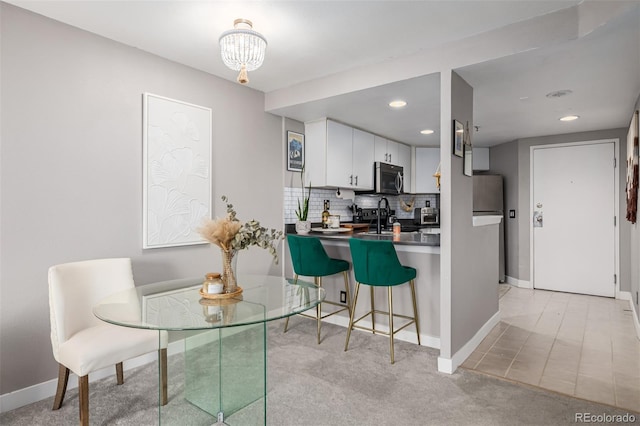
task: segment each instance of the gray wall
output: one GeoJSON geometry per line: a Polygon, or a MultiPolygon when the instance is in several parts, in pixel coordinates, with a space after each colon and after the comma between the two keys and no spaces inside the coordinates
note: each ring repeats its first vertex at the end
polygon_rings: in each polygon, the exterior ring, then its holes
{"type": "MultiPolygon", "coordinates": [[[[515,219],[507,219],[508,231],[517,234],[517,239],[508,236],[506,247],[508,263],[507,275],[513,278],[526,281],[530,281],[530,211],[530,146],[619,138],[619,143],[618,161],[623,164],[626,154],[626,129],[612,129],[608,130],[575,133],[523,139],[491,147],[491,171],[505,175],[506,195],[506,209],[515,208],[517,213],[515,219]],[[513,150],[517,148],[517,162],[514,162],[513,150]]],[[[620,266],[620,290],[629,292],[630,286],[630,256],[629,252],[630,242],[630,224],[624,220],[624,213],[626,209],[626,196],[625,192],[626,172],[625,167],[619,167],[620,188],[619,192],[620,228],[619,248],[620,266]]]]}
{"type": "MultiPolygon", "coordinates": [[[[1,100],[0,191],[1,198],[0,245],[0,394],[4,394],[55,378],[58,370],[51,353],[48,302],[47,269],[54,264],[85,259],[122,256],[132,258],[136,284],[190,276],[199,276],[220,266],[219,250],[211,245],[142,250],[142,92],[149,92],[209,107],[213,110],[213,175],[214,215],[226,214],[220,195],[229,195],[241,219],[257,218],[267,227],[282,227],[284,145],[281,118],[265,113],[262,93],[36,15],[1,2],[1,100]]],[[[242,252],[237,264],[240,272],[280,273],[281,266],[274,265],[268,251],[253,248],[242,252]]]]}
{"type": "MultiPolygon", "coordinates": [[[[451,178],[451,240],[452,248],[451,271],[451,354],[453,355],[465,345],[498,310],[498,226],[474,228],[472,224],[473,208],[473,178],[463,175],[463,159],[452,155],[451,178]]],[[[473,128],[473,88],[457,74],[453,72],[451,104],[452,117],[464,124],[468,121],[470,130],[473,128]]],[[[452,153],[452,147],[440,147],[445,152],[452,153]]]]}
{"type": "Polygon", "coordinates": [[[495,146],[490,149],[490,161],[491,173],[499,174],[503,176],[504,208],[505,256],[505,272],[508,277],[517,277],[519,269],[519,246],[518,241],[519,237],[518,220],[519,215],[526,213],[518,210],[518,147],[517,143],[507,143],[495,146]],[[508,215],[509,210],[516,210],[516,218],[510,219],[508,215]]]}

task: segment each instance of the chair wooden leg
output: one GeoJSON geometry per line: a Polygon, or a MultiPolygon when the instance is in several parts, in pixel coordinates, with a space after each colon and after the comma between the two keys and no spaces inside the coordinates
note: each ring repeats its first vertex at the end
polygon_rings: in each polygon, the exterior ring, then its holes
{"type": "Polygon", "coordinates": [[[392,295],[392,286],[389,286],[388,289],[389,312],[389,330],[390,344],[390,348],[391,364],[394,364],[394,333],[393,318],[392,295]]]}
{"type": "Polygon", "coordinates": [[[168,403],[168,395],[167,360],[167,349],[165,348],[159,350],[159,365],[161,376],[161,405],[163,406],[168,403]]]}
{"type": "Polygon", "coordinates": [[[360,287],[360,283],[356,282],[354,299],[352,307],[350,314],[350,318],[347,333],[345,347],[345,349],[343,350],[347,351],[350,337],[351,331],[353,328],[354,315],[355,313],[357,301],[358,296],[360,287]]]}
{"type": "MultiPolygon", "coordinates": [[[[290,316],[288,316],[285,321],[285,326],[284,330],[285,334],[287,332],[290,316]]],[[[295,274],[294,279],[293,285],[297,284],[298,278],[298,274],[295,274]]]]}
{"type": "Polygon", "coordinates": [[[116,369],[117,385],[122,385],[124,382],[123,367],[123,363],[121,362],[116,364],[116,369]]]}
{"type": "Polygon", "coordinates": [[[61,406],[65,395],[68,382],[69,374],[69,369],[59,363],[59,374],[57,388],[53,406],[52,410],[58,410],[61,406]]]}
{"type": "Polygon", "coordinates": [[[349,284],[348,279],[348,275],[347,271],[343,271],[343,275],[345,284],[346,299],[346,303],[349,315],[350,317],[351,311],[351,302],[349,284]]]}
{"type": "Polygon", "coordinates": [[[89,426],[89,394],[88,390],[89,384],[88,379],[88,375],[86,375],[78,378],[79,398],[79,408],[80,426],[89,426]]]}
{"type": "Polygon", "coordinates": [[[411,280],[410,283],[411,290],[413,303],[414,317],[417,336],[417,339],[418,345],[421,345],[420,341],[419,322],[418,314],[417,309],[417,303],[416,298],[415,285],[414,280],[411,280]]]}
{"type": "MultiPolygon", "coordinates": [[[[322,311],[321,307],[322,305],[320,302],[316,307],[317,332],[317,344],[320,344],[321,328],[321,321],[322,311]]],[[[322,277],[315,277],[315,284],[320,288],[322,288],[322,277]]]]}
{"type": "Polygon", "coordinates": [[[373,334],[375,334],[375,315],[374,308],[375,304],[374,299],[374,287],[370,285],[370,296],[371,314],[371,318],[373,334]]]}

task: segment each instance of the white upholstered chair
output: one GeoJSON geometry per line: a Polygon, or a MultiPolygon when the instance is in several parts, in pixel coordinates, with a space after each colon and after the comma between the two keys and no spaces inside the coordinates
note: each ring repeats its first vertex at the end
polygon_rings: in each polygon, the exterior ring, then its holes
{"type": "Polygon", "coordinates": [[[154,351],[159,351],[159,359],[162,378],[162,405],[167,403],[167,355],[166,350],[168,337],[166,332],[122,327],[103,322],[94,316],[92,309],[100,300],[117,292],[123,291],[134,287],[134,283],[130,258],[124,258],[81,261],[53,266],[48,271],[51,336],[54,358],[59,364],[58,384],[53,409],[57,410],[61,407],[66,389],[70,370],[78,376],[80,425],[89,425],[88,374],[111,365],[116,365],[117,384],[123,384],[123,361],[154,351]]]}

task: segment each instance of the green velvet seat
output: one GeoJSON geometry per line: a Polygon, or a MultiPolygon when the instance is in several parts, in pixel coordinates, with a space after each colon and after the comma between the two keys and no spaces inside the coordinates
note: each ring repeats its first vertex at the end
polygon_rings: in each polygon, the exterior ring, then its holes
{"type": "Polygon", "coordinates": [[[349,240],[356,282],[354,300],[352,307],[345,346],[345,352],[348,348],[351,331],[356,328],[390,336],[390,349],[391,363],[394,364],[394,335],[399,331],[410,325],[415,323],[418,344],[420,345],[419,323],[417,309],[415,287],[415,280],[417,273],[415,268],[401,265],[394,246],[391,241],[368,240],[353,238],[349,240]],[[393,287],[409,282],[413,307],[413,317],[393,313],[393,306],[392,291],[393,287]],[[354,320],[354,316],[361,283],[370,286],[370,311],[354,320]],[[388,287],[388,311],[380,311],[375,309],[374,294],[374,287],[388,287]],[[388,314],[389,332],[376,330],[375,325],[375,314],[388,314]],[[409,321],[398,328],[394,329],[394,316],[409,321]],[[371,316],[371,327],[362,326],[357,324],[360,320],[371,316]]]}
{"type": "MultiPolygon", "coordinates": [[[[296,282],[299,276],[309,277],[313,277],[316,285],[322,287],[322,277],[328,276],[340,273],[343,274],[346,296],[346,303],[341,303],[325,299],[321,304],[317,305],[316,310],[316,316],[312,316],[305,314],[299,315],[315,318],[317,323],[317,342],[320,343],[321,329],[321,320],[327,317],[346,310],[351,315],[350,293],[348,279],[348,271],[350,267],[350,263],[344,260],[330,258],[326,252],[321,242],[317,237],[313,237],[292,235],[287,235],[287,240],[291,256],[296,282]],[[322,306],[326,304],[337,306],[341,309],[322,315],[322,306]]],[[[287,317],[285,324],[285,332],[287,331],[289,320],[287,317]]]]}

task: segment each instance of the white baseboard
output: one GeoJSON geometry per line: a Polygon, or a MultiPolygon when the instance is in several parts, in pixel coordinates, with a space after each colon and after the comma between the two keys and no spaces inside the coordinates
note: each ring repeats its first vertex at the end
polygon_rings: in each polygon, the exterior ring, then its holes
{"type": "MultiPolygon", "coordinates": [[[[440,349],[440,338],[421,333],[420,335],[421,345],[436,349],[440,349]]],[[[417,337],[415,332],[405,329],[393,335],[399,340],[417,344],[417,337]]],[[[341,326],[347,328],[349,323],[349,319],[343,316],[333,315],[322,320],[324,322],[341,326]]],[[[384,332],[388,332],[388,326],[383,324],[378,324],[376,321],[376,329],[379,329],[384,332]]],[[[371,327],[371,321],[362,320],[360,323],[363,327],[371,327]]],[[[356,331],[367,332],[366,330],[354,329],[356,331]]],[[[413,326],[409,326],[410,329],[413,326]]]]}
{"type": "Polygon", "coordinates": [[[458,367],[460,365],[467,359],[489,333],[500,321],[500,310],[490,318],[462,348],[455,353],[451,359],[440,357],[438,357],[438,371],[444,373],[453,374],[458,367]]]}
{"type": "Polygon", "coordinates": [[[531,281],[526,280],[522,280],[508,276],[506,276],[506,283],[507,283],[516,287],[523,288],[532,289],[533,287],[531,281]]]}
{"type": "MultiPolygon", "coordinates": [[[[54,396],[57,388],[57,377],[48,381],[34,385],[12,392],[6,394],[0,395],[0,413],[9,411],[54,396]]],[[[152,352],[123,362],[123,370],[129,370],[157,361],[157,352],[152,352]]],[[[111,376],[115,376],[115,368],[112,366],[94,372],[90,374],[90,383],[111,376]]],[[[184,352],[184,340],[169,343],[167,350],[167,355],[172,355],[184,352]]],[[[77,388],[77,375],[70,373],[67,389],[68,390],[77,388]]]]}
{"type": "Polygon", "coordinates": [[[632,301],[632,297],[630,292],[624,291],[618,291],[617,296],[616,294],[616,299],[632,301]]]}
{"type": "Polygon", "coordinates": [[[640,340],[640,323],[637,310],[633,302],[633,298],[631,292],[623,291],[619,291],[616,299],[628,301],[631,309],[637,338],[640,340]]]}

